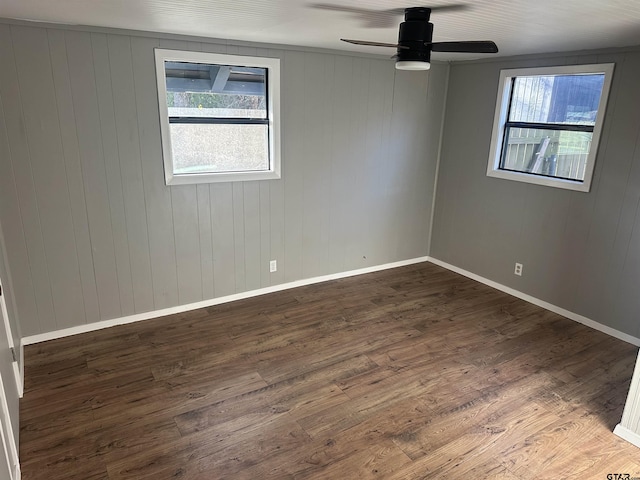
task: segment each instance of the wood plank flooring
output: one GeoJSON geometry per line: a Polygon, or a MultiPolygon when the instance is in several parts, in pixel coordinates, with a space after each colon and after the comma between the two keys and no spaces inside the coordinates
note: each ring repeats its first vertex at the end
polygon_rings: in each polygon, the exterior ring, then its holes
{"type": "Polygon", "coordinates": [[[622,414],[637,351],[635,347],[436,266],[425,263],[276,293],[200,310],[43,343],[26,347],[26,392],[21,404],[21,459],[24,479],[276,479],[453,479],[484,478],[527,479],[607,478],[608,472],[640,476],[640,450],[610,433],[622,414]]]}

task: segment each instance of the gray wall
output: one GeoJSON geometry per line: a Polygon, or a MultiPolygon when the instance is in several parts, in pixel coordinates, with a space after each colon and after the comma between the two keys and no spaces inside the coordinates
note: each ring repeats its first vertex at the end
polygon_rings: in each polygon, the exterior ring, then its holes
{"type": "Polygon", "coordinates": [[[289,49],[276,50],[193,41],[120,32],[30,26],[0,21],[0,212],[23,335],[29,335],[179,305],[311,277],[427,255],[429,244],[429,222],[447,71],[447,65],[434,65],[430,73],[396,72],[388,59],[289,49]],[[164,185],[153,52],[154,47],[275,56],[282,58],[282,180],[169,187],[164,185]],[[267,262],[276,258],[279,271],[270,275],[267,262]]]}
{"type": "Polygon", "coordinates": [[[596,54],[570,54],[543,59],[516,59],[479,63],[454,64],[451,68],[432,240],[431,256],[579,314],[636,337],[640,337],[640,209],[640,197],[640,51],[629,50],[596,54]],[[616,64],[603,133],[597,157],[592,187],[589,194],[486,177],[486,172],[500,69],[529,66],[607,62],[616,64]],[[524,264],[523,277],[516,277],[513,273],[515,261],[524,264]]]}

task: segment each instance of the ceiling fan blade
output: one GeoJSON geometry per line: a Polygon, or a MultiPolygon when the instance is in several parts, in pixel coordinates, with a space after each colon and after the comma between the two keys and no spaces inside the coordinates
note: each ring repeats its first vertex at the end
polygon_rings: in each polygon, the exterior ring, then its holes
{"type": "Polygon", "coordinates": [[[311,4],[310,6],[314,8],[332,11],[336,11],[348,13],[359,14],[364,15],[374,13],[380,13],[379,11],[361,8],[344,6],[331,4],[326,4],[321,3],[317,4],[311,4]]]}
{"type": "MultiPolygon", "coordinates": [[[[352,14],[361,17],[366,28],[391,28],[397,25],[401,17],[405,12],[406,8],[399,8],[383,10],[378,10],[354,7],[322,3],[317,3],[309,5],[313,8],[331,11],[335,11],[352,14]]],[[[453,4],[451,5],[445,5],[429,7],[431,11],[441,12],[463,10],[469,7],[463,4],[453,4]]]]}
{"type": "Polygon", "coordinates": [[[431,45],[432,52],[447,52],[470,53],[498,53],[498,46],[492,41],[455,41],[453,42],[442,42],[426,43],[426,45],[431,45]]]}
{"type": "Polygon", "coordinates": [[[402,15],[405,9],[399,9],[402,10],[398,14],[391,12],[368,9],[362,8],[320,3],[321,4],[312,4],[311,7],[324,10],[348,13],[360,17],[366,28],[392,28],[398,24],[398,20],[395,15],[402,15]]]}
{"type": "Polygon", "coordinates": [[[356,40],[346,39],[341,39],[341,41],[357,45],[373,46],[384,47],[399,48],[404,49],[408,49],[408,47],[395,44],[387,43],[376,42],[356,40]]]}
{"type": "MultiPolygon", "coordinates": [[[[445,12],[460,11],[470,9],[469,5],[463,4],[453,4],[449,5],[443,5],[439,6],[427,7],[433,12],[445,12]]],[[[405,8],[397,8],[380,11],[391,15],[403,15],[405,11],[405,8]]]]}

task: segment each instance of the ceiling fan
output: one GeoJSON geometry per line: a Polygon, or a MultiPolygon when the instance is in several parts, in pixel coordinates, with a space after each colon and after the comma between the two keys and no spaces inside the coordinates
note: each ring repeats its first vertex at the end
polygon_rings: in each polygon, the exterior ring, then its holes
{"type": "MultiPolygon", "coordinates": [[[[455,10],[466,8],[462,5],[451,5],[431,8],[423,7],[413,7],[404,9],[404,21],[400,24],[397,44],[345,39],[340,40],[349,43],[359,45],[397,48],[396,61],[396,68],[402,70],[428,70],[430,66],[430,60],[431,52],[490,53],[498,53],[498,46],[492,41],[471,41],[433,42],[433,24],[429,22],[431,10],[455,10]]],[[[386,19],[393,15],[401,13],[400,9],[395,9],[376,12],[364,9],[348,8],[331,5],[322,4],[315,7],[331,10],[346,11],[350,13],[364,14],[369,19],[375,21],[375,26],[382,25],[381,20],[386,19]]]]}

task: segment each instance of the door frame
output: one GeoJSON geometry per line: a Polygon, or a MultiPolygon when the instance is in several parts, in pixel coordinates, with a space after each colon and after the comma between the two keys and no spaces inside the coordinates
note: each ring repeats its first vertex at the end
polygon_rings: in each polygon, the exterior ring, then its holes
{"type": "Polygon", "coordinates": [[[9,415],[9,409],[5,394],[4,384],[0,373],[0,414],[2,418],[0,420],[0,443],[5,454],[10,471],[10,480],[21,480],[21,474],[18,449],[15,440],[11,419],[9,415]]]}
{"type": "Polygon", "coordinates": [[[23,361],[17,361],[24,358],[23,353],[23,347],[21,343],[18,352],[16,349],[10,324],[8,311],[5,299],[6,289],[3,287],[2,278],[0,278],[0,314],[2,315],[5,327],[9,347],[14,352],[15,358],[12,362],[12,366],[19,398],[23,398],[24,388],[24,370],[23,361]]]}

